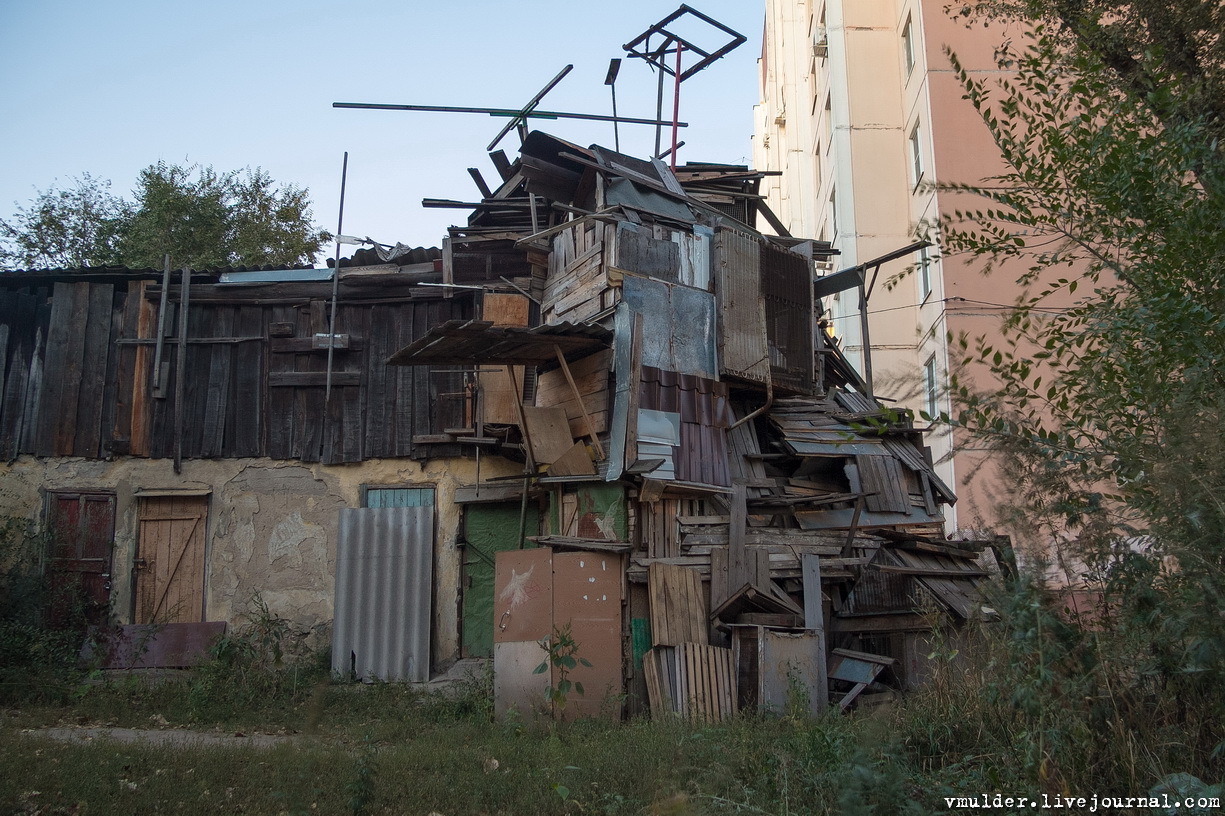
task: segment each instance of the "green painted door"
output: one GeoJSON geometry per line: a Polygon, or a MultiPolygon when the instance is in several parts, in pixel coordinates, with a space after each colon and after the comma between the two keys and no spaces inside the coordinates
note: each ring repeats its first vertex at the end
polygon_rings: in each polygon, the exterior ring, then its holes
{"type": "MultiPolygon", "coordinates": [[[[464,527],[465,542],[463,567],[462,642],[464,655],[474,657],[493,657],[493,594],[496,552],[519,548],[520,502],[490,504],[469,504],[465,510],[464,527]]],[[[526,523],[526,536],[537,535],[539,530],[539,513],[536,506],[528,504],[526,523]]]]}

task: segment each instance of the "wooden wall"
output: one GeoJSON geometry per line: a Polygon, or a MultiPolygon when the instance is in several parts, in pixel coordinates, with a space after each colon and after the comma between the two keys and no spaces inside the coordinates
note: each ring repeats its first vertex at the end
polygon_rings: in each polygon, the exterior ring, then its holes
{"type": "MultiPolygon", "coordinates": [[[[463,374],[385,365],[390,355],[444,320],[472,317],[469,297],[420,296],[366,286],[361,292],[345,292],[337,311],[337,332],[349,335],[349,347],[333,351],[331,399],[326,399],[327,349],[314,347],[314,334],[327,331],[330,303],[318,285],[239,288],[207,284],[193,285],[189,299],[188,338],[181,407],[177,406],[179,287],[171,287],[162,356],[165,383],[156,391],[154,366],[160,287],[151,282],[119,279],[113,282],[65,281],[0,291],[0,452],[7,460],[22,454],[100,458],[126,454],[166,459],[176,454],[176,410],[182,410],[182,455],[186,458],[264,457],[338,463],[417,455],[412,438],[463,424],[463,374]]],[[[428,455],[447,456],[459,453],[433,445],[428,455]]]]}

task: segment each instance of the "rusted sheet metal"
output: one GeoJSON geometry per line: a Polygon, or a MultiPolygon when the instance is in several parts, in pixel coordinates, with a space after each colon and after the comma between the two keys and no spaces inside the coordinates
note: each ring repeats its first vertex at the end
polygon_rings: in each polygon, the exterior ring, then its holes
{"type": "Polygon", "coordinates": [[[628,343],[635,313],[643,316],[643,337],[642,364],[712,379],[716,379],[715,344],[715,299],[710,293],[691,288],[627,274],[622,283],[623,306],[618,310],[616,333],[618,342],[628,343]]]}
{"type": "Polygon", "coordinates": [[[391,508],[351,508],[341,509],[337,547],[337,576],[332,658],[332,671],[347,675],[354,672],[359,679],[420,682],[429,680],[434,507],[395,507],[391,508]]]}
{"type": "MultiPolygon", "coordinates": [[[[679,437],[672,444],[676,448],[666,457],[672,466],[665,471],[657,470],[652,473],[653,478],[722,486],[731,485],[728,450],[727,428],[734,422],[728,400],[727,384],[706,378],[643,366],[639,395],[640,421],[644,411],[663,412],[679,418],[679,437]]],[[[643,450],[641,442],[646,441],[658,444],[661,440],[644,436],[641,424],[639,430],[639,458],[649,458],[651,454],[643,450]]]]}
{"type": "Polygon", "coordinates": [[[812,393],[814,389],[814,325],[812,273],[812,261],[798,254],[766,242],[760,246],[760,283],[765,315],[765,323],[770,359],[771,375],[776,383],[803,393],[812,393]]]}
{"type": "Polygon", "coordinates": [[[196,666],[208,660],[210,647],[226,632],[226,622],[194,622],[190,623],[135,624],[90,630],[95,635],[90,639],[88,648],[83,650],[82,657],[88,660],[101,659],[102,668],[113,669],[176,668],[196,666]]]}
{"type": "Polygon", "coordinates": [[[760,246],[757,238],[734,230],[720,229],[714,238],[714,272],[718,309],[719,335],[719,358],[722,373],[761,383],[768,383],[770,375],[769,355],[766,338],[765,309],[760,286],[760,246]]]}

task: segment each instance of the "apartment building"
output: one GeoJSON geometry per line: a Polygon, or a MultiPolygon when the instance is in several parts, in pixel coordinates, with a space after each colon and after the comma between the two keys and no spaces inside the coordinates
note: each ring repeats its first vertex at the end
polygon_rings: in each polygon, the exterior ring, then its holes
{"type": "MultiPolygon", "coordinates": [[[[767,0],[761,65],[761,101],[756,110],[754,167],[782,173],[763,183],[767,202],[793,234],[830,241],[841,253],[830,273],[863,264],[914,244],[926,225],[973,204],[964,197],[932,190],[931,182],[976,183],[1001,171],[1000,160],[988,132],[967,100],[946,53],[950,49],[975,76],[998,72],[993,53],[1010,32],[998,27],[968,26],[947,16],[943,0],[767,0]]],[[[942,256],[936,245],[866,271],[866,322],[861,321],[860,293],[853,288],[826,299],[828,324],[849,359],[865,371],[865,325],[874,387],[877,397],[931,416],[950,411],[947,390],[950,366],[957,363],[947,338],[995,332],[1003,308],[1015,301],[1020,292],[1006,270],[986,278],[970,260],[942,256]]],[[[947,431],[930,439],[938,472],[960,497],[948,524],[949,532],[995,526],[998,501],[997,469],[972,439],[947,431]]]]}

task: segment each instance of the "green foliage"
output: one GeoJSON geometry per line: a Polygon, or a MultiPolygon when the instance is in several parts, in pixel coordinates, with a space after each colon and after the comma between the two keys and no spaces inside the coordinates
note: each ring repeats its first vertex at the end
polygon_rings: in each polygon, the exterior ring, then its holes
{"type": "Polygon", "coordinates": [[[70,180],[70,186],[62,188],[54,184],[36,195],[28,207],[19,208],[11,220],[0,219],[0,268],[67,268],[115,264],[119,256],[119,240],[125,224],[132,214],[132,204],[110,193],[110,182],[96,179],[87,173],[70,180]]]}
{"type": "Polygon", "coordinates": [[[134,267],[161,267],[163,255],[169,253],[175,265],[196,268],[268,264],[289,266],[311,260],[329,236],[311,225],[308,192],[291,186],[277,190],[269,175],[260,169],[218,174],[212,167],[182,167],[161,162],[142,171],[135,192],[137,207],[126,226],[120,245],[124,264],[134,267]]]}
{"type": "Polygon", "coordinates": [[[545,674],[552,667],[557,676],[556,686],[551,682],[546,686],[545,698],[553,707],[558,713],[565,708],[569,696],[572,692],[581,695],[585,693],[582,683],[569,680],[569,673],[580,665],[587,667],[593,666],[588,660],[578,655],[579,645],[572,637],[570,623],[564,626],[555,628],[552,637],[541,641],[540,646],[546,651],[546,659],[534,669],[534,674],[545,674]]]}
{"type": "MultiPolygon", "coordinates": [[[[1225,404],[1225,381],[1218,361],[1225,359],[1225,161],[1209,116],[1168,118],[1170,88],[1157,88],[1143,98],[1119,88],[1117,76],[1090,50],[1069,50],[1067,41],[1038,25],[1032,44],[1000,51],[1000,67],[1012,73],[995,83],[977,79],[952,58],[967,95],[986,123],[1009,169],[981,187],[956,187],[948,192],[977,195],[987,203],[940,224],[945,251],[976,255],[990,271],[1006,261],[1021,268],[1026,293],[1007,317],[1000,339],[958,337],[965,376],[954,382],[962,426],[998,447],[1014,485],[1011,512],[1039,541],[1056,542],[1055,556],[1070,578],[1087,580],[1104,593],[1128,651],[1111,656],[1135,667],[1125,686],[1138,694],[1156,677],[1165,693],[1181,693],[1225,717],[1225,695],[1208,691],[1225,680],[1225,620],[1218,614],[1225,597],[1225,501],[1225,446],[1216,427],[1225,404]]],[[[1040,720],[1032,733],[1039,754],[1049,754],[1040,720]]],[[[1034,647],[1061,642],[1049,632],[1033,636],[1034,647]]]]}
{"type": "Polygon", "coordinates": [[[53,186],[41,192],[9,221],[0,220],[0,267],[75,267],[97,265],[123,265],[133,268],[161,268],[167,253],[176,267],[206,268],[265,265],[289,266],[310,262],[331,236],[312,224],[308,191],[289,185],[279,186],[260,168],[221,173],[211,167],[183,166],[160,162],[141,171],[131,202],[109,193],[110,183],[84,174],[65,190],[53,186]]]}
{"type": "Polygon", "coordinates": [[[49,578],[42,568],[43,541],[30,533],[20,520],[0,518],[0,704],[64,701],[84,675],[78,657],[86,632],[86,604],[74,592],[63,590],[54,594],[49,578]],[[58,614],[57,625],[52,626],[49,613],[53,600],[58,614]]]}

